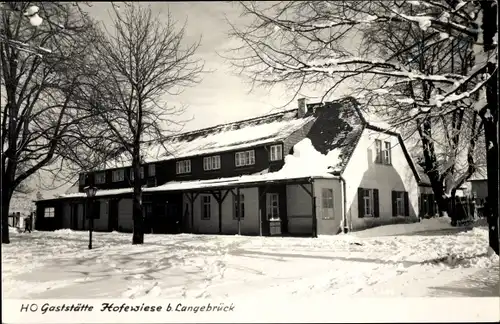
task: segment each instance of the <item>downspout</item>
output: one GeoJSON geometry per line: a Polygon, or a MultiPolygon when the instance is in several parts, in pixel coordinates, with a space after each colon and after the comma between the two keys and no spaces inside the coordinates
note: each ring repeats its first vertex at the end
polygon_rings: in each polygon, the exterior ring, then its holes
{"type": "Polygon", "coordinates": [[[316,208],[317,210],[316,201],[316,200],[314,188],[314,179],[310,177],[308,182],[311,184],[311,191],[312,207],[313,211],[312,209],[313,235],[313,237],[316,238],[318,237],[317,215],[316,208]]]}
{"type": "Polygon", "coordinates": [[[346,190],[346,182],[344,178],[342,176],[341,172],[335,172],[334,175],[338,176],[342,187],[343,207],[342,215],[343,219],[343,226],[342,230],[344,233],[348,233],[349,229],[347,221],[347,209],[346,190]]]}
{"type": "Polygon", "coordinates": [[[343,178],[341,174],[339,174],[339,179],[342,184],[342,188],[343,206],[343,216],[342,214],[343,220],[343,231],[345,234],[348,233],[349,230],[347,222],[347,210],[346,191],[346,182],[344,178],[343,178]]]}

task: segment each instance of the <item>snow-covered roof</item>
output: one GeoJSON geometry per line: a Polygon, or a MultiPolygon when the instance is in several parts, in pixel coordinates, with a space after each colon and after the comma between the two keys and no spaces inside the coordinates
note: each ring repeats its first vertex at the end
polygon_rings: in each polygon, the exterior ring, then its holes
{"type": "Polygon", "coordinates": [[[487,180],[487,172],[486,167],[479,167],[474,174],[470,177],[469,181],[487,180]]]}
{"type": "MultiPolygon", "coordinates": [[[[269,173],[267,169],[255,174],[206,180],[182,181],[172,181],[156,187],[147,187],[143,188],[143,192],[153,192],[182,191],[186,190],[231,187],[241,186],[247,184],[265,182],[281,181],[313,178],[332,179],[337,178],[332,173],[338,171],[341,160],[339,157],[341,151],[337,149],[329,151],[327,154],[322,154],[315,149],[310,139],[305,138],[294,146],[293,153],[285,156],[285,162],[282,168],[278,171],[269,173]]],[[[97,190],[96,197],[120,195],[132,193],[133,188],[125,188],[121,189],[97,190]]],[[[85,198],[85,193],[67,193],[58,198],[85,198]]]]}
{"type": "MultiPolygon", "coordinates": [[[[315,119],[314,115],[303,118],[297,118],[297,110],[295,109],[263,116],[184,133],[168,137],[162,144],[154,144],[146,146],[143,155],[144,162],[149,163],[174,159],[184,158],[210,154],[227,151],[237,150],[278,142],[286,138],[309,122],[315,119]]],[[[131,165],[130,159],[125,152],[112,161],[108,161],[105,165],[98,169],[106,169],[126,167],[131,165]]]]}

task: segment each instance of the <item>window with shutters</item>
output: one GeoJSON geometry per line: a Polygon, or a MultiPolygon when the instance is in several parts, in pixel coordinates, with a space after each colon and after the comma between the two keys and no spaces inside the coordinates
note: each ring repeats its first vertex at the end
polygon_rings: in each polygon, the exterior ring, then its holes
{"type": "Polygon", "coordinates": [[[379,217],[379,189],[363,188],[358,188],[358,218],[369,217],[379,217]]]}
{"type": "Polygon", "coordinates": [[[278,145],[274,145],[270,147],[270,161],[278,161],[283,159],[282,145],[280,144],[278,145]]]}
{"type": "Polygon", "coordinates": [[[404,193],[402,192],[396,192],[396,216],[403,216],[405,215],[404,204],[404,193]]]}
{"type": "Polygon", "coordinates": [[[279,195],[276,193],[267,193],[266,196],[267,204],[266,209],[267,219],[271,221],[276,221],[280,219],[279,216],[279,195]]]}
{"type": "Polygon", "coordinates": [[[409,208],[408,193],[404,191],[392,191],[392,202],[393,216],[409,216],[409,208]]]}
{"type": "Polygon", "coordinates": [[[363,189],[363,201],[364,213],[364,217],[373,217],[374,215],[374,211],[373,194],[373,190],[371,189],[363,189]]]}

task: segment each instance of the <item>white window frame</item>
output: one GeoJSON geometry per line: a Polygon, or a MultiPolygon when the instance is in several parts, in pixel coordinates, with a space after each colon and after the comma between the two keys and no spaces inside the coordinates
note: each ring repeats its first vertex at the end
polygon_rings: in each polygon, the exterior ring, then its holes
{"type": "Polygon", "coordinates": [[[278,221],[280,220],[279,209],[279,194],[277,193],[267,193],[266,196],[266,216],[268,221],[278,221]],[[273,204],[275,203],[276,205],[273,204]]]}
{"type": "Polygon", "coordinates": [[[405,216],[405,203],[404,196],[405,198],[404,192],[398,191],[396,191],[396,216],[405,216]]]}
{"type": "Polygon", "coordinates": [[[375,163],[379,163],[382,164],[383,162],[383,155],[382,151],[383,151],[382,145],[382,141],[378,139],[376,139],[375,142],[375,163]]]}
{"type": "MultiPolygon", "coordinates": [[[[140,175],[140,179],[143,179],[144,177],[144,168],[142,165],[139,170],[140,175]]],[[[132,167],[130,170],[130,180],[133,181],[134,179],[134,170],[132,167]]]]}
{"type": "Polygon", "coordinates": [[[181,161],[177,161],[176,164],[176,174],[184,174],[191,173],[191,160],[183,160],[181,161]]]}
{"type": "Polygon", "coordinates": [[[215,155],[217,156],[204,157],[203,160],[203,166],[205,171],[216,170],[220,169],[221,167],[221,162],[220,155],[215,155]]]}
{"type": "Polygon", "coordinates": [[[281,161],[283,158],[283,148],[282,144],[277,144],[279,145],[272,145],[270,148],[270,161],[281,161]]]}
{"type": "Polygon", "coordinates": [[[120,182],[125,180],[125,173],[123,169],[118,169],[120,170],[113,170],[112,173],[112,182],[120,182]]]}
{"type": "Polygon", "coordinates": [[[322,188],[321,195],[321,208],[322,218],[325,219],[333,219],[334,217],[334,194],[333,189],[329,188],[322,188]]]}
{"type": "Polygon", "coordinates": [[[44,210],[44,218],[54,218],[55,216],[55,208],[53,207],[45,207],[44,210]]]}
{"type": "Polygon", "coordinates": [[[383,163],[389,165],[391,164],[391,146],[392,148],[391,142],[385,141],[384,140],[383,158],[383,163]]]}
{"type": "Polygon", "coordinates": [[[235,153],[235,163],[236,167],[239,167],[253,165],[255,164],[255,152],[254,150],[251,150],[247,151],[239,152],[235,153]]]}
{"type": "Polygon", "coordinates": [[[149,164],[148,167],[148,177],[154,177],[156,174],[156,165],[154,164],[149,164]]]}
{"type": "MultiPolygon", "coordinates": [[[[238,197],[237,195],[233,195],[234,200],[233,203],[233,219],[236,220],[238,219],[238,197]]],[[[240,204],[239,204],[242,211],[240,219],[241,220],[245,218],[245,207],[244,194],[240,193],[240,204]]]]}
{"type": "Polygon", "coordinates": [[[96,173],[95,174],[95,184],[102,184],[106,183],[106,173],[104,172],[98,172],[96,173]]]}
{"type": "Polygon", "coordinates": [[[204,220],[210,220],[211,218],[211,195],[201,195],[200,202],[201,200],[201,219],[204,220]],[[207,212],[209,213],[204,213],[207,212]]]}
{"type": "Polygon", "coordinates": [[[374,202],[373,189],[363,189],[363,195],[364,213],[364,217],[374,217],[374,202]]]}

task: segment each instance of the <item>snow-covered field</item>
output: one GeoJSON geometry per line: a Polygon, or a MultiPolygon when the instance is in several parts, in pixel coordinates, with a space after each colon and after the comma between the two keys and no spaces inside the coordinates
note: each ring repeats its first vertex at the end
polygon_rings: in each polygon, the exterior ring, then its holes
{"type": "Polygon", "coordinates": [[[2,246],[3,297],[39,299],[52,298],[218,298],[280,295],[304,297],[323,295],[377,297],[386,296],[403,296],[410,297],[433,296],[461,297],[499,296],[499,258],[487,254],[487,230],[477,227],[464,232],[451,228],[444,219],[432,219],[413,224],[384,226],[346,235],[311,238],[282,238],[204,235],[146,235],[145,245],[131,246],[131,234],[111,233],[94,233],[94,250],[87,250],[88,232],[68,231],[21,233],[12,230],[11,244],[2,246]]]}

